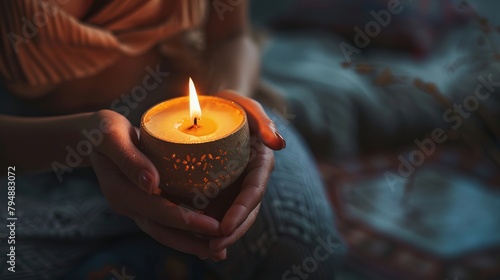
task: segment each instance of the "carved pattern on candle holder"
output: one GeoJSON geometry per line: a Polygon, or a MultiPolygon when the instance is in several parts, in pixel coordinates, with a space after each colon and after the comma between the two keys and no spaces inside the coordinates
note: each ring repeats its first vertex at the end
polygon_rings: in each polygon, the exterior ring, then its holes
{"type": "MultiPolygon", "coordinates": [[[[220,163],[220,167],[224,170],[227,170],[226,164],[229,162],[228,151],[219,149],[217,154],[215,156],[211,153],[204,153],[198,159],[194,153],[186,154],[184,159],[178,158],[177,153],[173,153],[169,156],[162,157],[167,161],[173,163],[164,169],[168,172],[188,172],[187,177],[192,177],[192,171],[201,168],[205,173],[207,177],[203,177],[203,182],[197,183],[190,179],[188,179],[188,182],[197,188],[204,188],[210,181],[209,176],[211,170],[214,170],[214,163],[220,163]]],[[[214,178],[213,181],[219,188],[227,178],[221,175],[217,178],[214,178]]],[[[242,152],[241,142],[236,143],[238,153],[242,152]]],[[[169,183],[167,181],[165,187],[169,187],[169,183]]]]}
{"type": "Polygon", "coordinates": [[[146,112],[141,120],[140,141],[141,150],[149,158],[159,171],[161,195],[175,203],[193,206],[195,196],[201,192],[208,197],[218,196],[219,191],[224,189],[237,179],[246,167],[250,157],[250,135],[248,121],[245,111],[237,104],[231,101],[215,97],[204,96],[200,97],[200,101],[205,104],[212,102],[216,104],[223,104],[235,110],[235,116],[239,121],[235,123],[234,130],[228,130],[212,140],[207,141],[193,142],[185,140],[178,142],[177,138],[160,136],[149,130],[146,124],[152,120],[152,116],[159,113],[176,104],[186,103],[183,97],[163,102],[153,107],[146,112]]]}
{"type": "Polygon", "coordinates": [[[244,125],[227,137],[210,142],[200,143],[194,145],[173,143],[162,140],[155,137],[142,130],[140,139],[141,147],[143,151],[158,169],[160,173],[160,188],[162,191],[162,195],[170,199],[173,197],[181,198],[183,203],[190,200],[193,196],[193,189],[203,192],[210,191],[208,188],[216,186],[220,191],[236,180],[243,171],[247,164],[250,156],[250,137],[248,123],[245,119],[244,125]]]}

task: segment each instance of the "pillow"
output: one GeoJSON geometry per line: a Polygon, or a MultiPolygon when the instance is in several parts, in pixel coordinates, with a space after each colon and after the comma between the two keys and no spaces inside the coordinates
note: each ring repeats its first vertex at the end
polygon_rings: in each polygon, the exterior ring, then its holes
{"type": "Polygon", "coordinates": [[[273,110],[279,112],[299,130],[317,157],[338,158],[385,149],[390,149],[403,145],[416,145],[415,140],[422,141],[437,128],[447,131],[451,143],[459,136],[469,138],[481,138],[485,151],[492,154],[490,147],[495,147],[494,139],[500,140],[500,127],[497,121],[500,117],[500,95],[496,94],[500,88],[500,58],[497,47],[500,40],[500,34],[490,34],[488,42],[495,42],[488,45],[479,45],[474,38],[484,34],[478,23],[467,28],[450,34],[428,59],[418,62],[410,57],[383,51],[374,51],[373,55],[348,65],[343,63],[345,58],[337,46],[344,40],[335,36],[326,36],[324,32],[277,34],[267,45],[264,52],[262,74],[265,81],[279,91],[285,102],[270,105],[273,110]],[[465,113],[460,113],[460,106],[465,107],[465,113]]]}
{"type": "MultiPolygon", "coordinates": [[[[258,21],[278,30],[292,30],[308,28],[320,28],[329,30],[346,37],[348,43],[357,48],[361,49],[371,46],[379,46],[411,51],[418,55],[427,54],[438,38],[449,29],[467,21],[474,14],[471,6],[462,4],[457,7],[452,0],[429,0],[421,1],[399,0],[295,0],[287,4],[281,3],[275,4],[267,10],[268,14],[257,16],[258,21]],[[283,5],[280,11],[277,5],[283,5]]],[[[254,14],[259,13],[259,2],[264,0],[257,0],[253,5],[254,14]]]]}

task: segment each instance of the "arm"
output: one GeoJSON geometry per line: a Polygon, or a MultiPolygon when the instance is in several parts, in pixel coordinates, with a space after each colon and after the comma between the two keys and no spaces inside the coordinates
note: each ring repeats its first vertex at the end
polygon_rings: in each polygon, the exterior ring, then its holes
{"type": "Polygon", "coordinates": [[[17,166],[16,173],[38,172],[52,170],[52,162],[57,161],[72,168],[82,167],[91,164],[97,176],[103,194],[107,199],[111,208],[119,214],[129,217],[135,221],[141,229],[163,244],[180,251],[217,260],[225,258],[226,250],[212,252],[209,247],[209,241],[192,234],[195,233],[208,236],[220,236],[220,226],[218,221],[205,215],[193,212],[190,216],[189,223],[185,222],[184,217],[178,206],[159,196],[151,195],[159,185],[159,173],[151,162],[137,147],[138,137],[136,130],[124,116],[110,110],[102,110],[97,112],[46,118],[29,118],[0,115],[0,129],[5,132],[0,139],[0,164],[17,166]],[[81,154],[81,161],[77,165],[73,156],[72,163],[66,162],[67,146],[81,154]],[[93,142],[90,151],[82,146],[85,141],[93,142]]]}
{"type": "Polygon", "coordinates": [[[216,4],[210,5],[211,9],[206,27],[207,41],[207,50],[199,64],[201,69],[196,71],[202,81],[205,88],[204,92],[212,94],[232,100],[243,106],[249,117],[250,127],[259,137],[266,146],[275,150],[283,149],[286,145],[284,140],[277,130],[274,124],[266,114],[260,104],[254,100],[246,97],[251,96],[259,77],[260,65],[260,54],[257,46],[250,36],[250,26],[248,14],[248,0],[231,1],[224,0],[224,2],[234,10],[217,10],[216,4]]]}
{"type": "Polygon", "coordinates": [[[157,183],[158,174],[152,163],[137,148],[138,138],[136,130],[124,116],[109,110],[102,110],[92,113],[86,113],[49,117],[21,117],[5,115],[0,115],[0,129],[6,133],[0,139],[0,165],[5,166],[16,166],[19,174],[46,172],[52,171],[61,182],[65,174],[71,173],[73,169],[90,166],[90,158],[96,154],[110,158],[129,178],[133,183],[150,193],[157,183]],[[143,170],[148,170],[149,180],[144,181],[143,170]]]}
{"type": "Polygon", "coordinates": [[[214,238],[210,241],[210,247],[213,252],[219,252],[231,245],[244,235],[254,222],[260,209],[260,204],[266,189],[267,182],[274,167],[274,155],[271,149],[279,150],[285,147],[285,141],[278,132],[274,124],[257,101],[249,98],[259,77],[260,55],[257,48],[249,34],[248,0],[233,1],[223,0],[229,7],[234,2],[233,10],[228,10],[223,13],[212,4],[206,28],[207,40],[207,51],[201,64],[204,69],[200,73],[208,73],[203,78],[206,92],[235,101],[244,108],[248,116],[251,133],[258,136],[261,141],[256,141],[251,148],[257,154],[248,164],[241,182],[241,190],[224,216],[221,222],[221,231],[224,237],[214,238]]]}
{"type": "MultiPolygon", "coordinates": [[[[258,79],[260,67],[260,56],[259,51],[255,43],[250,36],[250,30],[248,14],[248,0],[242,0],[231,10],[217,10],[212,4],[206,28],[207,40],[207,49],[205,57],[206,61],[203,65],[208,68],[204,72],[212,74],[208,76],[207,87],[207,92],[214,93],[223,90],[231,89],[245,96],[250,96],[258,79]]],[[[230,3],[236,1],[225,1],[226,5],[232,6],[230,3]]]]}
{"type": "Polygon", "coordinates": [[[28,173],[53,171],[61,182],[65,173],[70,173],[73,169],[90,166],[92,156],[102,156],[110,159],[127,176],[129,180],[150,194],[157,185],[160,177],[155,167],[143,153],[137,149],[138,137],[136,130],[124,116],[109,110],[101,110],[96,112],[50,117],[20,117],[4,115],[0,115],[0,129],[6,132],[4,137],[0,138],[0,164],[5,165],[16,165],[19,174],[28,173]]]}
{"type": "MultiPolygon", "coordinates": [[[[0,141],[0,163],[2,166],[15,165],[20,173],[44,172],[53,170],[52,165],[55,161],[67,166],[66,157],[68,153],[66,147],[70,147],[76,150],[78,143],[84,139],[82,132],[83,128],[88,124],[92,113],[83,113],[79,114],[56,117],[47,117],[41,118],[0,115],[0,130],[3,131],[0,141]]],[[[88,166],[89,162],[88,157],[82,157],[79,166],[88,166]]]]}

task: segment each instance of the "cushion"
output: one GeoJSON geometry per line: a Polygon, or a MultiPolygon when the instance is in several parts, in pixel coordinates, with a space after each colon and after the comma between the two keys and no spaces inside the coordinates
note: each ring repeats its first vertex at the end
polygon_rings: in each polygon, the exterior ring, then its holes
{"type": "Polygon", "coordinates": [[[500,96],[495,94],[500,77],[500,67],[491,44],[481,45],[469,38],[475,38],[483,34],[478,25],[474,24],[447,37],[439,47],[426,60],[415,60],[411,56],[379,50],[369,55],[360,55],[352,64],[346,64],[344,56],[338,46],[343,39],[321,33],[277,34],[264,51],[263,76],[265,81],[278,89],[288,104],[274,107],[296,126],[309,143],[317,156],[335,158],[382,149],[392,148],[421,139],[436,128],[442,128],[447,131],[451,130],[455,141],[458,133],[477,136],[488,142],[488,133],[493,133],[500,140],[500,130],[495,119],[500,116],[500,96]],[[447,112],[454,104],[471,107],[470,116],[457,120],[457,116],[447,112]],[[475,101],[475,89],[484,83],[481,93],[488,96],[486,100],[475,101]],[[480,134],[481,128],[488,132],[480,134]],[[471,121],[479,125],[470,125],[471,121]]]}
{"type": "Polygon", "coordinates": [[[253,7],[258,22],[267,24],[276,29],[283,30],[310,28],[323,28],[344,36],[348,39],[347,42],[360,49],[370,46],[381,46],[413,51],[417,55],[427,54],[438,38],[445,32],[451,28],[461,24],[471,17],[473,10],[469,5],[455,5],[452,0],[431,0],[423,1],[391,0],[301,0],[292,1],[288,4],[278,3],[284,7],[279,10],[276,4],[265,12],[260,14],[258,1],[253,7]]]}

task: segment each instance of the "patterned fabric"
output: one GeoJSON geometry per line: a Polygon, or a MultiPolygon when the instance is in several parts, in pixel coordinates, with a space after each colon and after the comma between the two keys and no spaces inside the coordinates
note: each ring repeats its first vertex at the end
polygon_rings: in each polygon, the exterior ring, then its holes
{"type": "MultiPolygon", "coordinates": [[[[280,131],[287,140],[287,148],[276,153],[276,168],[272,175],[256,222],[246,235],[228,251],[228,260],[217,263],[206,261],[202,262],[198,258],[177,253],[155,242],[141,233],[134,223],[127,219],[113,214],[98,187],[96,179],[91,170],[80,170],[59,184],[52,173],[29,177],[18,177],[16,202],[19,206],[17,234],[19,246],[15,248],[18,259],[15,273],[4,271],[1,279],[92,279],[131,279],[124,276],[134,276],[138,279],[209,279],[213,273],[217,279],[280,279],[286,271],[293,277],[293,266],[305,267],[304,271],[314,279],[334,280],[335,265],[345,249],[334,227],[334,220],[321,179],[307,149],[292,127],[286,122],[269,111],[280,131]],[[317,249],[321,251],[322,259],[315,259],[317,249]]],[[[2,209],[0,219],[5,220],[6,214],[2,209]]],[[[1,243],[0,251],[4,252],[7,248],[1,243]]],[[[5,236],[5,229],[1,228],[0,235],[5,236]]],[[[7,198],[3,190],[1,199],[7,198]]]]}
{"type": "Polygon", "coordinates": [[[282,278],[284,274],[294,266],[308,266],[308,260],[312,263],[317,262],[317,268],[311,273],[307,273],[312,280],[334,279],[334,272],[340,256],[344,255],[345,249],[343,243],[339,240],[337,231],[334,227],[334,216],[327,199],[322,180],[308,150],[304,148],[302,140],[288,123],[271,112],[268,112],[287,141],[287,149],[275,153],[275,161],[276,167],[270,179],[259,217],[248,233],[234,246],[228,252],[229,260],[219,263],[209,263],[209,267],[213,267],[219,274],[220,279],[273,279],[293,279],[293,272],[287,277],[282,278]],[[314,251],[318,248],[325,248],[328,257],[325,261],[311,260],[315,255],[314,251]],[[331,252],[324,246],[327,241],[332,241],[335,245],[331,252]]]}
{"type": "Polygon", "coordinates": [[[0,75],[4,78],[8,88],[16,89],[14,93],[25,94],[32,92],[39,92],[41,88],[50,88],[63,82],[91,76],[112,65],[124,56],[137,56],[146,52],[163,40],[201,24],[206,14],[206,0],[185,0],[181,1],[153,0],[148,1],[126,0],[112,0],[81,20],[64,10],[65,6],[58,5],[59,1],[26,0],[18,1],[0,1],[0,36],[6,39],[4,44],[0,44],[0,75]]]}
{"type": "Polygon", "coordinates": [[[327,185],[327,191],[335,207],[338,219],[337,225],[349,248],[350,257],[346,257],[346,262],[355,264],[357,271],[366,274],[359,279],[407,279],[409,274],[415,279],[500,279],[500,223],[497,216],[500,211],[500,166],[492,161],[493,154],[482,155],[463,145],[447,146],[443,143],[435,146],[432,153],[426,153],[421,162],[416,154],[426,151],[411,145],[398,150],[388,151],[335,162],[330,161],[319,163],[327,185]]]}

